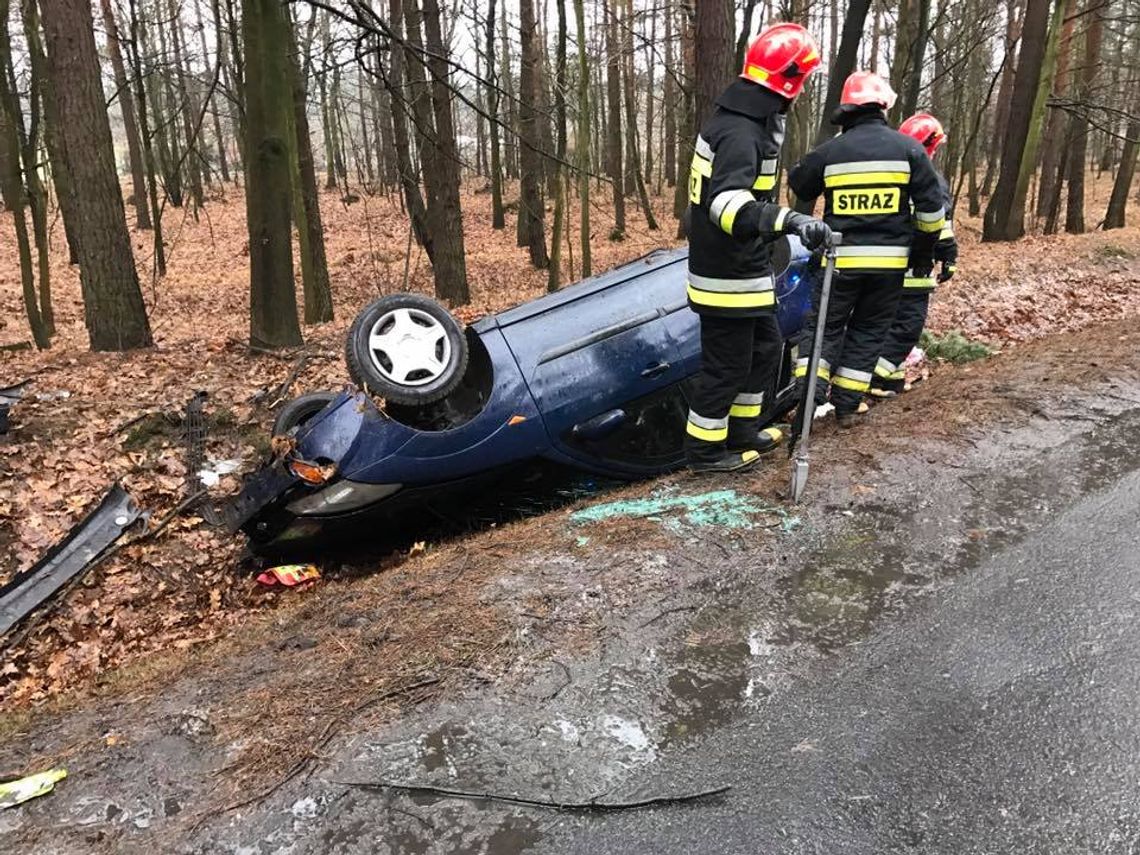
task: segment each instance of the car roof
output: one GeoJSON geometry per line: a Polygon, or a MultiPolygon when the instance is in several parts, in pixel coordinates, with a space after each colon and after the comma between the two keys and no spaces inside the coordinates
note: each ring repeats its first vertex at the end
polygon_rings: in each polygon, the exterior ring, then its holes
{"type": "Polygon", "coordinates": [[[685,261],[688,256],[688,248],[655,250],[633,261],[606,272],[572,284],[558,291],[532,300],[497,314],[482,318],[472,326],[478,332],[497,327],[505,327],[529,318],[549,312],[602,291],[609,287],[632,278],[685,261]]]}

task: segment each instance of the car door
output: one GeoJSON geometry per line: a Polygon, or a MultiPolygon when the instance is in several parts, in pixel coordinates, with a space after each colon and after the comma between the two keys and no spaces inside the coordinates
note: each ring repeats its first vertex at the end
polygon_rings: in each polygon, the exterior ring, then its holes
{"type": "MultiPolygon", "coordinates": [[[[539,409],[556,452],[597,470],[612,467],[623,473],[660,470],[660,455],[653,451],[639,457],[633,450],[640,440],[652,439],[652,426],[661,420],[646,417],[645,402],[661,391],[676,388],[687,372],[671,328],[676,322],[675,313],[684,310],[684,255],[671,255],[651,263],[638,262],[611,272],[614,281],[601,289],[593,288],[580,299],[564,300],[549,310],[513,323],[505,332],[539,409]],[[631,451],[616,458],[604,456],[607,438],[619,435],[627,438],[621,445],[631,451]]],[[[659,414],[660,406],[649,408],[659,414]]],[[[683,413],[678,424],[683,428],[683,413]]]]}

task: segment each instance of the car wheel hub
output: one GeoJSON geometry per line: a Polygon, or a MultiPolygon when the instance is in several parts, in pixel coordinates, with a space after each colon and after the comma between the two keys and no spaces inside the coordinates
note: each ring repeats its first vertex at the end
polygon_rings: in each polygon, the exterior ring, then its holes
{"type": "Polygon", "coordinates": [[[428,312],[413,308],[401,308],[384,313],[371,328],[369,335],[369,353],[372,364],[386,378],[397,384],[407,386],[423,386],[436,380],[443,375],[451,359],[451,343],[442,324],[428,312]]]}

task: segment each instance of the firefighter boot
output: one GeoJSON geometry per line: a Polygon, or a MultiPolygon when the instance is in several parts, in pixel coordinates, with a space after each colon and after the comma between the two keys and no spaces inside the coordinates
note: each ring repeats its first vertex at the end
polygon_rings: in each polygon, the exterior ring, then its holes
{"type": "Polygon", "coordinates": [[[770,426],[758,431],[754,423],[737,426],[734,421],[730,421],[730,429],[728,441],[728,447],[730,451],[756,450],[761,454],[765,454],[773,450],[782,444],[785,438],[785,432],[774,426],[770,426]]]}
{"type": "MultiPolygon", "coordinates": [[[[684,447],[688,466],[693,471],[699,473],[713,473],[737,471],[754,465],[760,456],[758,451],[751,448],[744,450],[730,450],[726,448],[730,434],[729,425],[730,420],[727,416],[718,418],[704,416],[693,410],[689,410],[684,447]]],[[[755,420],[751,420],[751,424],[755,425],[755,420]]]]}
{"type": "Polygon", "coordinates": [[[844,430],[853,428],[862,421],[863,416],[869,411],[869,406],[865,401],[861,401],[855,411],[836,411],[836,421],[839,428],[844,430]]]}
{"type": "Polygon", "coordinates": [[[726,451],[718,458],[701,457],[697,458],[690,458],[688,464],[691,471],[697,474],[710,474],[735,472],[750,468],[760,460],[760,453],[754,450],[744,451],[726,451]]]}

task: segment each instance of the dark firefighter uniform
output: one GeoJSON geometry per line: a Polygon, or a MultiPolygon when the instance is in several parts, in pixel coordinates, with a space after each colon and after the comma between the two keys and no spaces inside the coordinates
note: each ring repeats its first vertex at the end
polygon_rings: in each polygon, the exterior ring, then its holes
{"type": "MultiPolygon", "coordinates": [[[[870,385],[877,360],[894,317],[908,266],[919,276],[930,275],[933,244],[945,224],[944,195],[929,159],[918,142],[888,127],[883,110],[872,106],[838,110],[836,120],[844,132],[811,151],[789,174],[789,186],[804,201],[825,196],[824,223],[843,234],[837,257],[819,373],[824,383],[820,385],[816,402],[823,402],[828,384],[840,424],[853,417],[870,385]]],[[[805,376],[814,335],[821,283],[817,282],[812,311],[802,335],[795,376],[805,376]]]]}
{"type": "Polygon", "coordinates": [[[902,391],[905,383],[905,371],[903,364],[913,348],[918,344],[929,310],[930,299],[938,283],[948,280],[956,270],[958,251],[951,215],[953,206],[947,181],[935,168],[936,173],[943,196],[947,217],[934,249],[934,261],[941,264],[942,272],[936,279],[932,270],[929,276],[918,277],[913,269],[907,271],[902,292],[895,317],[874,370],[873,389],[894,392],[902,391]]]}
{"type": "Polygon", "coordinates": [[[742,450],[757,448],[759,418],[768,399],[774,392],[782,351],[782,341],[775,313],[776,298],[769,244],[775,237],[806,222],[820,223],[781,206],[772,200],[788,101],[750,82],[737,80],[717,99],[716,108],[697,137],[689,184],[690,218],[687,296],[690,308],[700,316],[702,355],[701,371],[694,385],[686,429],[686,447],[690,463],[715,462],[725,454],[725,449],[742,450]]]}

